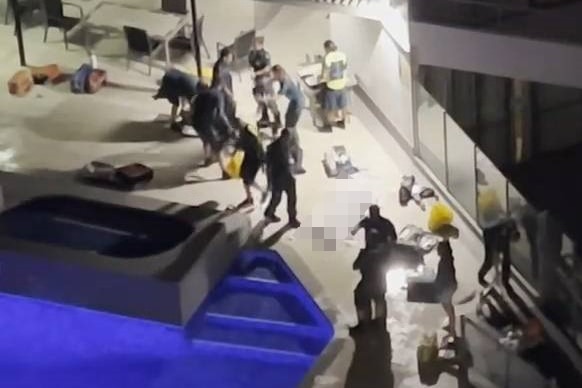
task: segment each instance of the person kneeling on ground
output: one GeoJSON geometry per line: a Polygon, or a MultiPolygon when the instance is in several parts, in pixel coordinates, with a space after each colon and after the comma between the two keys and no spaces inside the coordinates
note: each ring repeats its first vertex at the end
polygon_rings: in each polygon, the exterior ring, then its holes
{"type": "Polygon", "coordinates": [[[172,104],[171,111],[170,128],[177,131],[181,131],[181,124],[178,119],[181,117],[181,113],[189,107],[192,100],[199,93],[207,88],[208,84],[208,80],[204,78],[198,79],[199,78],[174,68],[167,71],[163,76],[159,90],[153,97],[154,100],[165,98],[172,104]]]}
{"type": "Polygon", "coordinates": [[[226,173],[224,155],[223,155],[227,142],[232,136],[233,131],[225,114],[223,104],[224,100],[221,91],[216,88],[211,88],[199,93],[193,102],[192,117],[192,125],[198,133],[204,145],[205,161],[205,165],[209,165],[215,160],[217,160],[222,171],[222,179],[230,179],[229,175],[226,173]]]}
{"type": "Polygon", "coordinates": [[[270,202],[265,212],[265,218],[267,222],[279,222],[280,218],[275,215],[276,210],[281,200],[283,191],[287,196],[287,210],[289,218],[288,225],[293,228],[299,228],[301,225],[297,218],[297,212],[296,205],[297,201],[296,190],[296,182],[291,170],[289,162],[289,147],[290,135],[288,130],[284,129],[278,139],[269,145],[266,154],[267,177],[272,194],[270,202]]]}
{"type": "MultiPolygon", "coordinates": [[[[240,175],[242,179],[246,195],[246,199],[238,205],[238,208],[255,205],[251,191],[251,186],[260,191],[262,195],[261,202],[265,202],[267,194],[266,189],[261,188],[255,181],[258,171],[263,167],[265,155],[261,143],[256,134],[252,132],[249,125],[241,122],[240,125],[241,129],[239,138],[235,146],[235,151],[240,150],[244,152],[244,156],[240,171],[240,175]]],[[[235,156],[233,151],[232,156],[235,156]]]]}

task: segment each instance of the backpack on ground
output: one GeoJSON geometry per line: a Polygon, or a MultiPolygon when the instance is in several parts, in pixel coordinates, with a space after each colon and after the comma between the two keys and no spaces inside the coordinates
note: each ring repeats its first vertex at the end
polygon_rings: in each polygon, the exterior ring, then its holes
{"type": "Polygon", "coordinates": [[[72,93],[78,94],[86,92],[89,78],[93,70],[92,66],[88,64],[83,64],[73,75],[70,81],[70,88],[72,93]]]}

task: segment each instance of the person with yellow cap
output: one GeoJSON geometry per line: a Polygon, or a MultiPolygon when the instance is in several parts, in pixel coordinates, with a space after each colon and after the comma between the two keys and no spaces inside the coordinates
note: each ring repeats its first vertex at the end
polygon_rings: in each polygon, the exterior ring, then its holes
{"type": "Polygon", "coordinates": [[[325,55],[323,59],[322,74],[321,80],[325,83],[325,88],[323,98],[323,106],[326,116],[327,126],[337,126],[341,128],[345,128],[345,123],[347,104],[347,95],[346,91],[347,83],[347,71],[348,63],[346,54],[340,51],[333,41],[327,40],[324,44],[325,55]]]}

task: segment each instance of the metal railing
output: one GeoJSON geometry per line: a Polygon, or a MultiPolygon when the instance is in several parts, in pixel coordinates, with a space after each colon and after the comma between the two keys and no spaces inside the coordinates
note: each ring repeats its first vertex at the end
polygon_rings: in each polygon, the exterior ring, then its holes
{"type": "Polygon", "coordinates": [[[461,316],[461,331],[471,356],[473,373],[485,378],[499,388],[547,388],[551,387],[551,382],[544,378],[540,372],[534,367],[526,362],[515,352],[500,343],[500,337],[494,332],[465,316],[461,316]]]}

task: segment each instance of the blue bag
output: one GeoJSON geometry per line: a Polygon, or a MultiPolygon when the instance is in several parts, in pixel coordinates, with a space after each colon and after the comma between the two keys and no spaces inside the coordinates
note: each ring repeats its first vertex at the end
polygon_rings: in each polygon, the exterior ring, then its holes
{"type": "Polygon", "coordinates": [[[90,75],[93,70],[92,66],[88,64],[83,64],[73,75],[70,81],[71,92],[77,94],[86,92],[88,80],[90,75]]]}

